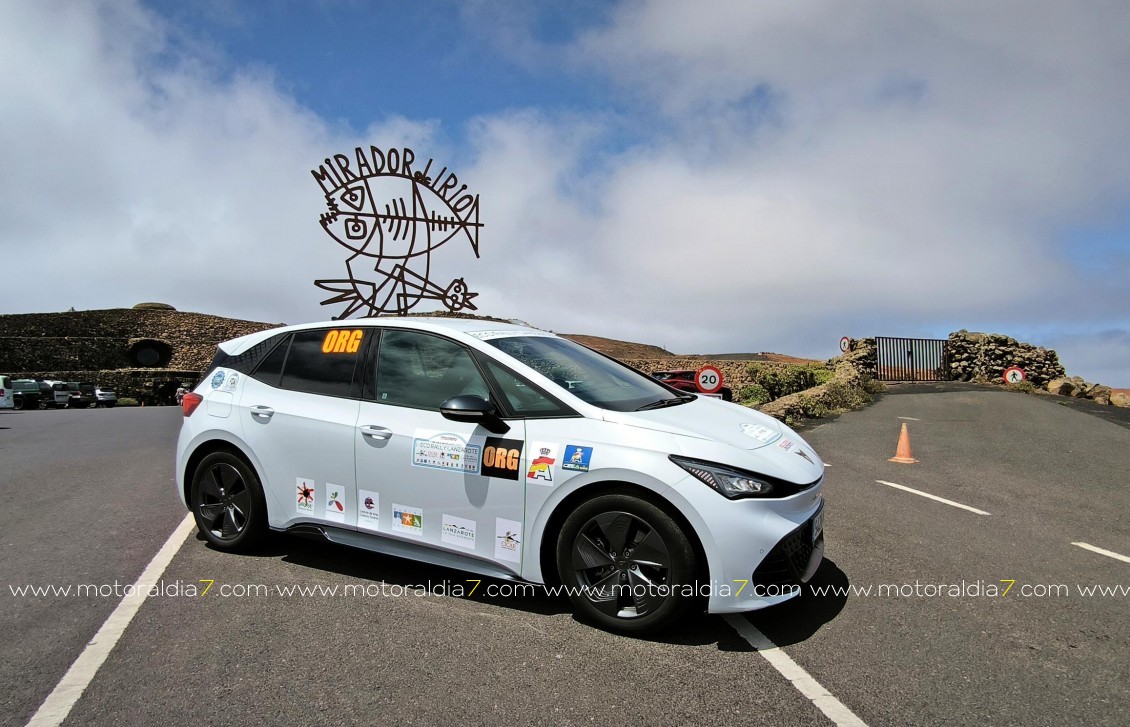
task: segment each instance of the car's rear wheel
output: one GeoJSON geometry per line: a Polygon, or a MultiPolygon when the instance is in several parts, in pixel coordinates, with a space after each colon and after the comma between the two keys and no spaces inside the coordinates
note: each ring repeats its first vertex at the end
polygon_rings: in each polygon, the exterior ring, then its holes
{"type": "Polygon", "coordinates": [[[20,398],[13,398],[13,405],[14,409],[21,410],[25,408],[25,403],[22,397],[20,398]]]}
{"type": "Polygon", "coordinates": [[[205,456],[194,473],[190,493],[191,508],[199,531],[213,546],[224,550],[237,551],[251,548],[261,541],[267,530],[267,512],[261,485],[253,469],[242,459],[227,451],[218,451],[205,456]]]}
{"type": "Polygon", "coordinates": [[[696,578],[695,552],[685,533],[673,518],[657,506],[641,498],[625,494],[608,494],[586,501],[565,520],[559,536],[557,554],[558,573],[579,615],[604,628],[631,633],[644,633],[667,628],[685,615],[687,609],[695,599],[692,593],[696,578]]]}

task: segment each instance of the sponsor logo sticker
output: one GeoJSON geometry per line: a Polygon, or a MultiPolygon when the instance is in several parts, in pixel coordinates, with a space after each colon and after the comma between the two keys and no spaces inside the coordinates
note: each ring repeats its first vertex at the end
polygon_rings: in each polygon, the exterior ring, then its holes
{"type": "Polygon", "coordinates": [[[316,489],[314,480],[300,477],[296,478],[297,490],[297,494],[296,509],[298,513],[313,513],[316,489]]]}
{"type": "Polygon", "coordinates": [[[476,536],[476,521],[445,514],[443,514],[441,536],[442,542],[473,550],[475,546],[476,536]]]}
{"type": "Polygon", "coordinates": [[[521,546],[522,526],[520,522],[496,517],[495,559],[521,563],[521,546]]]}
{"type": "Polygon", "coordinates": [[[785,451],[789,451],[793,446],[793,442],[790,440],[784,439],[777,445],[785,451]]]}
{"type": "Polygon", "coordinates": [[[423,537],[423,520],[422,509],[396,504],[392,505],[393,510],[392,529],[393,531],[417,537],[423,537]]]}
{"type": "Polygon", "coordinates": [[[764,425],[748,423],[744,423],[739,426],[743,434],[763,443],[767,444],[774,440],[779,434],[771,428],[764,425]]]}
{"type": "Polygon", "coordinates": [[[357,527],[370,530],[379,530],[379,493],[358,488],[357,527]]]}
{"type": "Polygon", "coordinates": [[[413,442],[413,465],[418,466],[474,474],[478,474],[481,449],[478,444],[469,444],[459,435],[452,433],[417,430],[413,442]]]}
{"type": "Polygon", "coordinates": [[[552,443],[538,442],[532,444],[533,459],[530,461],[526,479],[536,484],[553,485],[553,470],[557,457],[557,445],[552,443]]]}
{"type": "Polygon", "coordinates": [[[592,454],[592,448],[569,444],[565,447],[561,469],[583,472],[589,471],[589,467],[592,454]]]}
{"type": "Polygon", "coordinates": [[[325,511],[325,517],[329,520],[337,522],[344,522],[345,518],[344,514],[345,508],[344,500],[346,495],[343,487],[326,482],[325,489],[326,504],[325,511]]]}
{"type": "Polygon", "coordinates": [[[221,386],[224,381],[225,377],[225,372],[221,370],[216,372],[212,378],[210,383],[212,389],[217,389],[221,386]]]}
{"type": "Polygon", "coordinates": [[[238,373],[234,372],[227,377],[223,387],[225,391],[233,391],[238,385],[240,378],[238,373]]]}

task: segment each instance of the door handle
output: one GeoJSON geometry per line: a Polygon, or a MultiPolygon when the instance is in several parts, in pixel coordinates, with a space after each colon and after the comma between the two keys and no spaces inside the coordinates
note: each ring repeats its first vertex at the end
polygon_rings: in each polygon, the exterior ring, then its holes
{"type": "Polygon", "coordinates": [[[359,428],[363,435],[380,440],[386,440],[390,439],[393,433],[391,430],[383,427],[372,425],[364,425],[359,428]]]}
{"type": "Polygon", "coordinates": [[[254,405],[249,408],[251,415],[269,419],[276,412],[273,408],[261,405],[254,405]]]}

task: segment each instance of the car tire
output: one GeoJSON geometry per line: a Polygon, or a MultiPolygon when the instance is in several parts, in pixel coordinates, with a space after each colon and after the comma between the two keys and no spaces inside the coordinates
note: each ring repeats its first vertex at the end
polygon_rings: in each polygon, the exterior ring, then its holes
{"type": "Polygon", "coordinates": [[[218,451],[205,456],[194,472],[190,490],[190,506],[199,531],[212,546],[224,551],[244,551],[254,548],[267,533],[267,511],[261,483],[253,469],[241,458],[227,451],[218,451]]]}
{"type": "Polygon", "coordinates": [[[665,511],[648,501],[633,495],[616,493],[598,496],[583,503],[570,514],[563,524],[558,538],[557,557],[558,574],[579,616],[602,628],[626,633],[641,634],[665,629],[683,618],[695,598],[683,592],[696,584],[696,553],[682,527],[665,511]]]}
{"type": "Polygon", "coordinates": [[[25,408],[25,402],[22,397],[18,399],[13,398],[13,408],[17,410],[21,410],[25,408]]]}
{"type": "Polygon", "coordinates": [[[47,407],[47,403],[41,399],[38,403],[37,408],[40,410],[45,410],[47,407]]]}

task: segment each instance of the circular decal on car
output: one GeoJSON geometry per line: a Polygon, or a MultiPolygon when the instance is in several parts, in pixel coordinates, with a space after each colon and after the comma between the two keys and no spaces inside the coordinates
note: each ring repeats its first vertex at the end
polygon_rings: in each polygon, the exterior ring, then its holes
{"type": "Polygon", "coordinates": [[[222,371],[217,371],[211,380],[211,388],[215,389],[219,388],[222,384],[225,378],[225,373],[222,371]]]}

